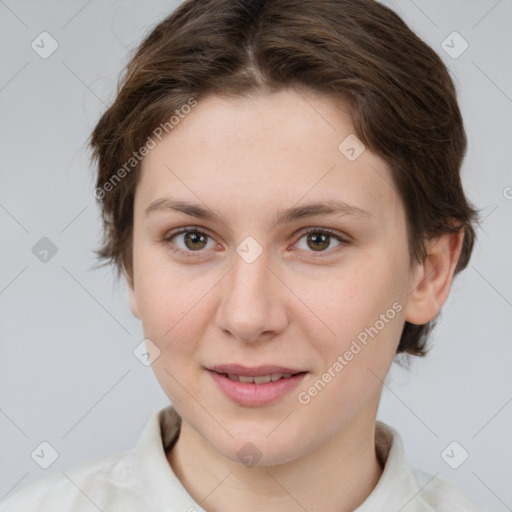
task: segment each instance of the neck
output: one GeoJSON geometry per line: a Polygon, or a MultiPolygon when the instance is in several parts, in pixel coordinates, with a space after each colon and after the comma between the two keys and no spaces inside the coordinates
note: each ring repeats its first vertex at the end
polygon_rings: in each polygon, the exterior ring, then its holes
{"type": "Polygon", "coordinates": [[[282,512],[305,510],[347,511],[356,509],[371,493],[377,484],[383,470],[377,458],[375,448],[375,415],[360,417],[348,428],[340,432],[319,448],[301,457],[280,465],[247,467],[221,455],[201,437],[183,420],[179,438],[167,455],[170,464],[174,472],[194,500],[207,511],[212,512],[231,510],[282,512]]]}

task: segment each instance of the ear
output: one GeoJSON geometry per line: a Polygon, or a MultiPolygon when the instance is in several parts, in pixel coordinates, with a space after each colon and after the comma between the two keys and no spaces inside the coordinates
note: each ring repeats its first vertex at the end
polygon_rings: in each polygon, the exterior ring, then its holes
{"type": "Polygon", "coordinates": [[[129,276],[125,273],[128,289],[130,308],[133,314],[136,318],[141,319],[138,303],[137,297],[134,288],[134,281],[132,276],[129,276]]]}
{"type": "Polygon", "coordinates": [[[427,245],[427,255],[422,263],[418,264],[414,273],[414,278],[412,284],[412,290],[409,294],[405,312],[405,320],[413,324],[420,325],[427,323],[435,318],[448,297],[455,270],[462,249],[464,234],[464,230],[454,233],[448,233],[429,241],[427,245]]]}

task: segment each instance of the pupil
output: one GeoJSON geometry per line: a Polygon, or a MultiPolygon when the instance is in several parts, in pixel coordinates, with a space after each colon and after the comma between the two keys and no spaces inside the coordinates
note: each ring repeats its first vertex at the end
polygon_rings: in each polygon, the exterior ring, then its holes
{"type": "MultiPolygon", "coordinates": [[[[319,248],[317,244],[317,249],[324,249],[328,247],[329,245],[328,235],[320,234],[312,234],[314,235],[309,235],[308,240],[309,241],[313,240],[314,242],[312,243],[317,243],[319,238],[321,246],[319,248]]],[[[311,247],[314,248],[316,251],[315,247],[311,247]]]]}
{"type": "Polygon", "coordinates": [[[195,244],[203,242],[204,244],[204,236],[200,234],[196,233],[187,233],[186,240],[186,244],[188,248],[193,248],[197,249],[198,248],[195,244]],[[193,247],[189,247],[188,241],[192,241],[193,247]]]}

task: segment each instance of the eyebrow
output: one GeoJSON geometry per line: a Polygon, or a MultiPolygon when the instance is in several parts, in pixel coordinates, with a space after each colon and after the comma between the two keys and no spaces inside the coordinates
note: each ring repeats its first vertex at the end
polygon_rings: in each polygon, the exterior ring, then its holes
{"type": "MultiPolygon", "coordinates": [[[[347,215],[355,217],[366,218],[374,217],[374,214],[357,206],[349,204],[343,201],[330,199],[319,203],[313,203],[300,206],[295,206],[279,212],[275,217],[272,229],[281,224],[289,223],[296,220],[317,215],[347,215]]],[[[212,220],[216,219],[223,223],[225,222],[216,214],[209,209],[199,204],[180,200],[175,200],[168,198],[161,198],[152,202],[145,210],[146,216],[152,212],[161,211],[175,211],[204,220],[212,220]]]]}

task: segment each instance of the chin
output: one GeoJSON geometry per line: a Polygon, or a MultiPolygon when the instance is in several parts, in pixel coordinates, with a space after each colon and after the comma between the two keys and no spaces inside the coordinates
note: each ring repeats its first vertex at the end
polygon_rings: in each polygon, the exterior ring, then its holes
{"type": "Polygon", "coordinates": [[[248,468],[255,467],[274,466],[290,462],[298,458],[304,451],[305,447],[303,438],[295,438],[290,436],[285,432],[286,436],[275,434],[275,437],[271,439],[272,435],[268,436],[268,430],[259,436],[254,433],[249,437],[245,435],[236,436],[227,443],[215,446],[216,450],[225,457],[237,463],[242,464],[248,468]]]}

